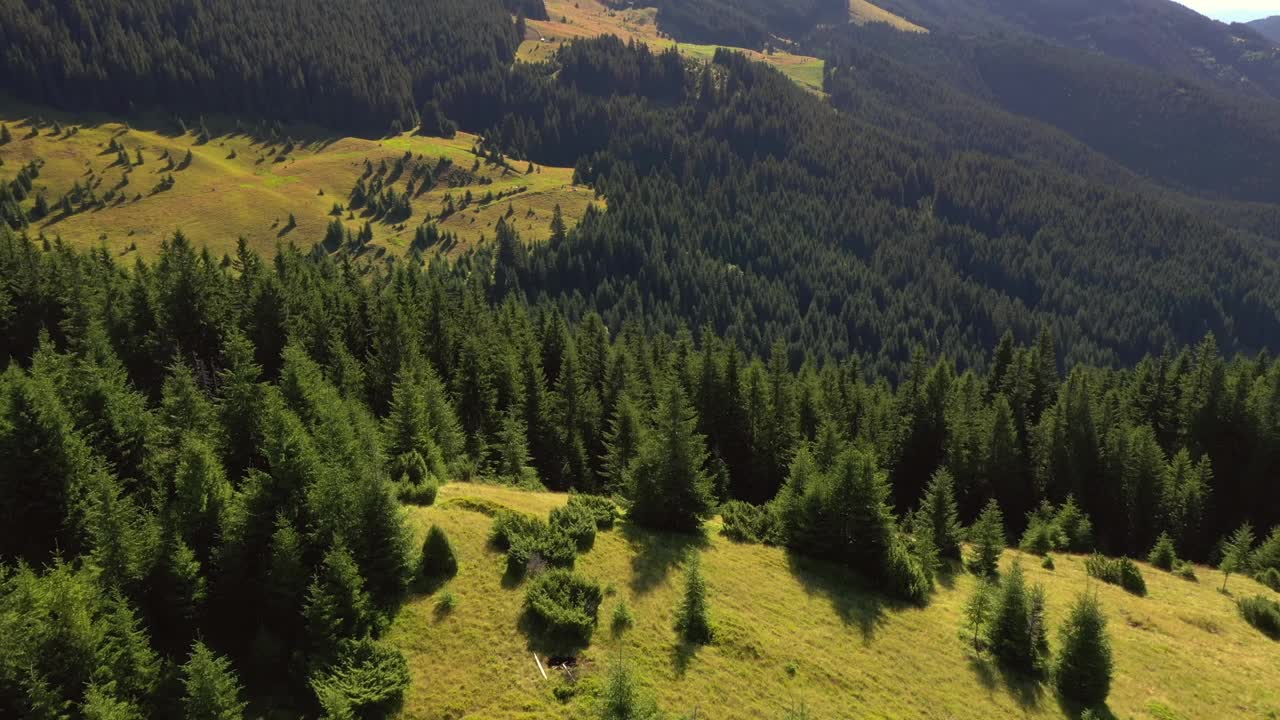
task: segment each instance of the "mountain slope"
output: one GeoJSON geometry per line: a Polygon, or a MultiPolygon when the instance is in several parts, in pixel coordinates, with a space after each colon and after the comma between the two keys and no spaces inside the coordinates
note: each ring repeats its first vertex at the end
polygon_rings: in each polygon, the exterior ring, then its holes
{"type": "Polygon", "coordinates": [[[1260,34],[1276,43],[1280,43],[1280,16],[1273,16],[1271,17],[1253,21],[1247,24],[1260,34]]]}
{"type": "MultiPolygon", "coordinates": [[[[947,718],[976,720],[997,717],[1063,718],[1069,716],[1044,689],[1008,676],[973,654],[963,637],[964,605],[975,581],[965,573],[939,588],[926,609],[893,604],[844,570],[790,556],[780,549],[733,543],[718,534],[714,522],[706,539],[656,534],[625,525],[598,534],[593,548],[578,558],[578,572],[615,591],[604,600],[591,646],[579,656],[570,682],[562,670],[549,668],[543,680],[526,636],[518,631],[524,587],[503,582],[504,557],[488,545],[491,518],[477,511],[500,506],[544,516],[566,496],[458,483],[443,486],[436,506],[409,510],[419,543],[431,523],[439,524],[454,542],[461,566],[460,574],[436,594],[416,597],[402,610],[388,638],[408,657],[413,678],[401,717],[516,718],[591,718],[611,663],[621,654],[666,712],[727,720],[786,717],[787,710],[804,706],[813,717],[947,718]],[[684,552],[700,550],[717,641],[692,652],[677,645],[671,623],[682,589],[684,552]],[[635,617],[635,627],[616,641],[609,634],[612,609],[625,599],[635,617]],[[452,593],[457,607],[447,612],[436,609],[444,592],[452,593]],[[552,694],[557,686],[570,690],[564,704],[552,694]]],[[[1087,588],[1098,593],[1108,617],[1117,670],[1108,706],[1117,718],[1214,718],[1227,706],[1239,717],[1264,717],[1280,709],[1280,670],[1272,660],[1275,644],[1239,619],[1231,598],[1217,592],[1217,573],[1199,566],[1202,583],[1189,582],[1141,564],[1150,594],[1140,598],[1085,577],[1082,556],[1060,556],[1054,571],[1041,569],[1039,558],[1023,557],[1028,582],[1045,584],[1052,646],[1070,603],[1087,588]]],[[[1232,578],[1236,596],[1266,591],[1249,580],[1232,578]]],[[[1020,554],[1008,552],[1005,568],[1020,554]]]]}
{"type": "Polygon", "coordinates": [[[1280,97],[1280,50],[1245,25],[1229,25],[1211,20],[1171,0],[885,0],[884,7],[932,30],[971,34],[986,34],[996,32],[1029,34],[1068,46],[1101,53],[1148,67],[1209,82],[1234,91],[1280,97]]]}

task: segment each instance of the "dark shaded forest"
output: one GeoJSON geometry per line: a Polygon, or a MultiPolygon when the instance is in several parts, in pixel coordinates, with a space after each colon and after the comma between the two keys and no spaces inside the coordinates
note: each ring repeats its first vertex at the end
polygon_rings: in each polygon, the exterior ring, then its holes
{"type": "Polygon", "coordinates": [[[497,0],[436,0],[426,3],[386,0],[371,2],[292,2],[135,0],[76,4],[4,0],[0,5],[0,86],[20,97],[70,111],[98,110],[119,113],[157,109],[175,114],[230,113],[290,122],[319,124],[344,132],[380,135],[395,127],[413,128],[423,104],[452,85],[473,83],[473,77],[505,71],[519,45],[509,11],[497,0]]]}

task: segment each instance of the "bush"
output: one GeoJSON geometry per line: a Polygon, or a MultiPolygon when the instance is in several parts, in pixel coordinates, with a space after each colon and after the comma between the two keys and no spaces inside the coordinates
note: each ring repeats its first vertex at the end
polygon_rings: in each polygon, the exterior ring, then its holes
{"type": "Polygon", "coordinates": [[[523,538],[535,537],[545,532],[546,524],[536,517],[522,513],[504,509],[498,511],[494,518],[490,535],[490,541],[498,548],[502,550],[508,550],[516,539],[523,538]]]}
{"type": "Polygon", "coordinates": [[[396,483],[397,496],[401,503],[410,505],[423,506],[429,506],[434,503],[438,492],[438,486],[434,479],[429,477],[425,482],[416,485],[408,482],[400,482],[396,483]]]}
{"type": "Polygon", "coordinates": [[[342,641],[336,661],[311,676],[310,684],[327,717],[367,717],[389,714],[399,703],[410,682],[408,664],[399,651],[387,645],[369,639],[342,641]]]}
{"type": "Polygon", "coordinates": [[[584,504],[570,504],[552,510],[549,517],[551,529],[562,533],[571,538],[579,550],[587,550],[593,545],[597,527],[595,516],[584,504]]]}
{"type": "Polygon", "coordinates": [[[455,595],[451,592],[444,592],[437,601],[436,606],[436,611],[441,614],[446,614],[452,612],[457,606],[457,600],[455,595]]]}
{"type": "Polygon", "coordinates": [[[1148,562],[1153,566],[1166,571],[1171,571],[1178,562],[1176,551],[1172,538],[1166,533],[1162,533],[1148,556],[1148,562]]]}
{"type": "Polygon", "coordinates": [[[594,519],[597,529],[604,530],[611,529],[619,516],[619,511],[616,505],[606,497],[594,495],[575,494],[570,496],[568,503],[568,507],[580,507],[586,510],[594,519]]]}
{"type": "Polygon", "coordinates": [[[1020,549],[1027,553],[1037,555],[1045,555],[1058,548],[1054,538],[1055,530],[1050,524],[1042,522],[1034,522],[1025,530],[1019,545],[1020,549]]]}
{"type": "Polygon", "coordinates": [[[612,631],[615,636],[621,634],[634,626],[634,618],[626,601],[622,600],[616,605],[612,616],[611,627],[612,631]]]}
{"type": "Polygon", "coordinates": [[[720,509],[723,525],[721,534],[737,542],[755,543],[762,542],[765,538],[769,521],[769,514],[766,508],[735,500],[731,500],[723,504],[720,509]]]}
{"type": "Polygon", "coordinates": [[[1280,592],[1280,571],[1274,568],[1267,568],[1256,575],[1257,581],[1265,585],[1276,592],[1280,592]]]}
{"type": "Polygon", "coordinates": [[[1141,596],[1146,595],[1146,588],[1144,579],[1138,567],[1128,558],[1111,559],[1096,553],[1084,561],[1087,574],[1109,584],[1117,585],[1129,592],[1141,596]]]}
{"type": "Polygon", "coordinates": [[[1042,568],[1046,569],[1051,571],[1055,569],[1055,564],[1053,559],[1051,555],[1046,554],[1043,559],[1041,564],[1042,568]]]}
{"type": "Polygon", "coordinates": [[[456,556],[448,537],[440,527],[433,524],[429,530],[423,546],[420,567],[420,574],[424,579],[433,580],[443,580],[451,578],[456,575],[458,568],[456,556]]]}
{"type": "Polygon", "coordinates": [[[1183,561],[1179,561],[1175,566],[1173,571],[1175,575],[1185,580],[1196,582],[1197,578],[1194,567],[1191,563],[1183,561]]]}
{"type": "Polygon", "coordinates": [[[556,569],[540,574],[531,582],[526,592],[524,608],[537,628],[558,644],[570,647],[585,647],[589,643],[597,622],[598,609],[603,599],[602,591],[598,585],[567,570],[556,569]]]}
{"type": "Polygon", "coordinates": [[[1249,623],[1272,639],[1280,640],[1280,604],[1263,596],[1257,596],[1249,598],[1242,598],[1237,601],[1237,606],[1242,617],[1249,623]]]}

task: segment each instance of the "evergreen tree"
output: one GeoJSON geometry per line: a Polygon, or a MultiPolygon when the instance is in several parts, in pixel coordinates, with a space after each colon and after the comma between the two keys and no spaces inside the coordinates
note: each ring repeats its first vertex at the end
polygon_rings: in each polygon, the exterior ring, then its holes
{"type": "Polygon", "coordinates": [[[933,543],[941,557],[957,560],[961,559],[960,535],[961,531],[958,519],[958,513],[954,490],[954,483],[949,472],[943,468],[936,472],[931,480],[921,505],[921,511],[927,519],[926,525],[931,531],[933,543]]]}
{"type": "Polygon", "coordinates": [[[1040,672],[1046,660],[1047,642],[1043,640],[1044,634],[1043,602],[1042,591],[1038,590],[1028,594],[1020,562],[1015,561],[1010,570],[1001,581],[994,603],[988,634],[989,646],[993,655],[1003,664],[1017,671],[1032,674],[1040,672]]]}
{"type": "Polygon", "coordinates": [[[994,600],[996,586],[988,576],[980,576],[977,581],[965,607],[966,628],[971,632],[974,652],[979,652],[984,639],[983,634],[988,622],[994,600]]]}
{"type": "Polygon", "coordinates": [[[0,145],[9,144],[12,140],[12,135],[10,130],[7,125],[0,125],[0,145]]]}
{"type": "Polygon", "coordinates": [[[605,435],[605,455],[602,462],[606,489],[614,491],[625,489],[629,482],[629,472],[631,465],[638,455],[644,428],[634,404],[628,395],[623,395],[617,402],[608,430],[605,435]]]}
{"type": "Polygon", "coordinates": [[[1084,594],[1076,601],[1060,630],[1058,655],[1054,673],[1055,684],[1059,693],[1072,702],[1087,707],[1103,705],[1109,693],[1113,670],[1112,654],[1104,616],[1096,595],[1084,594]]]}
{"type": "Polygon", "coordinates": [[[1148,562],[1153,566],[1166,571],[1171,571],[1178,561],[1175,545],[1168,533],[1161,533],[1148,557],[1148,562]]]}
{"type": "Polygon", "coordinates": [[[999,560],[1006,546],[1002,514],[997,502],[993,498],[988,504],[970,530],[970,540],[973,545],[973,552],[969,564],[972,571],[981,576],[994,576],[998,571],[999,560]]]}
{"type": "Polygon", "coordinates": [[[551,235],[550,241],[554,243],[561,243],[566,239],[567,233],[567,227],[565,223],[560,205],[558,203],[554,208],[550,228],[551,235]]]}
{"type": "Polygon", "coordinates": [[[702,577],[699,554],[690,552],[686,566],[686,573],[684,595],[676,617],[675,628],[684,642],[700,645],[709,644],[714,636],[707,605],[705,581],[702,577]]]}
{"type": "Polygon", "coordinates": [[[241,688],[229,661],[213,652],[203,642],[195,642],[187,662],[183,666],[183,678],[184,694],[182,702],[184,716],[190,720],[239,720],[243,718],[246,705],[241,699],[241,688]]]}
{"type": "Polygon", "coordinates": [[[631,486],[632,500],[631,516],[637,523],[649,527],[687,532],[697,530],[710,511],[712,499],[711,482],[706,470],[706,440],[696,432],[696,420],[679,383],[667,381],[654,416],[653,428],[642,437],[633,469],[631,486]]]}
{"type": "Polygon", "coordinates": [[[1254,541],[1254,533],[1252,527],[1249,523],[1245,523],[1233,533],[1223,546],[1222,558],[1219,568],[1224,574],[1223,590],[1225,591],[1229,577],[1232,573],[1249,573],[1252,568],[1252,556],[1254,541]]]}
{"type": "Polygon", "coordinates": [[[317,575],[307,590],[303,613],[313,653],[321,661],[331,658],[341,640],[361,638],[368,635],[373,626],[374,616],[359,570],[347,549],[341,544],[335,544],[326,552],[317,575]]]}
{"type": "Polygon", "coordinates": [[[423,545],[419,570],[421,577],[430,581],[442,581],[453,577],[458,571],[457,560],[452,545],[444,532],[438,525],[432,524],[423,545]]]}

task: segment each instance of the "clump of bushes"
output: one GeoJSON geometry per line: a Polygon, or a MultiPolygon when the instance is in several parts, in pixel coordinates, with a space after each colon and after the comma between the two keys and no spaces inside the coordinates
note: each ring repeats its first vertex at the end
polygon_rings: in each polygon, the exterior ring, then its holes
{"type": "Polygon", "coordinates": [[[584,647],[589,643],[597,622],[598,609],[603,599],[603,594],[599,585],[567,570],[553,569],[539,575],[531,582],[526,592],[525,609],[538,630],[546,634],[552,641],[567,647],[584,647]]]}
{"type": "Polygon", "coordinates": [[[597,528],[596,518],[591,511],[584,505],[571,503],[552,510],[549,517],[552,532],[561,532],[571,538],[579,550],[587,550],[593,545],[597,528]]]}
{"type": "Polygon", "coordinates": [[[723,525],[721,534],[737,542],[752,543],[769,542],[774,534],[775,526],[774,516],[767,507],[758,506],[738,500],[732,500],[723,504],[720,508],[723,525]]]}
{"type": "Polygon", "coordinates": [[[434,503],[438,492],[438,486],[433,480],[416,485],[409,483],[398,483],[396,489],[398,498],[403,504],[422,506],[429,506],[434,503]]]}
{"type": "Polygon", "coordinates": [[[1197,578],[1194,567],[1190,562],[1180,561],[1175,566],[1173,572],[1177,576],[1185,580],[1196,582],[1197,578]]]}
{"type": "Polygon", "coordinates": [[[1020,542],[1020,549],[1031,554],[1044,555],[1052,551],[1069,552],[1087,552],[1093,548],[1092,524],[1087,514],[1078,507],[1073,497],[1069,496],[1064,504],[1056,509],[1045,500],[1038,509],[1028,514],[1028,526],[1020,542]]]}
{"type": "Polygon", "coordinates": [[[1274,568],[1267,568],[1257,574],[1256,579],[1260,582],[1276,592],[1280,592],[1280,571],[1274,568]]]}
{"type": "Polygon", "coordinates": [[[574,494],[569,497],[568,506],[581,509],[590,514],[598,530],[607,530],[613,527],[619,515],[618,507],[606,497],[594,495],[574,494]]]}
{"type": "Polygon", "coordinates": [[[1245,598],[1240,598],[1237,602],[1238,609],[1243,618],[1249,623],[1272,639],[1280,640],[1280,604],[1263,596],[1256,596],[1245,598]]]}
{"type": "Polygon", "coordinates": [[[502,509],[495,517],[491,532],[491,541],[497,548],[507,551],[507,573],[522,577],[531,566],[549,565],[557,567],[572,567],[575,561],[577,549],[573,538],[560,527],[555,527],[534,516],[502,509]]]}
{"type": "Polygon", "coordinates": [[[1117,585],[1129,592],[1141,596],[1146,594],[1145,581],[1137,565],[1127,558],[1108,558],[1096,553],[1084,561],[1087,574],[1109,584],[1117,585]]]}

